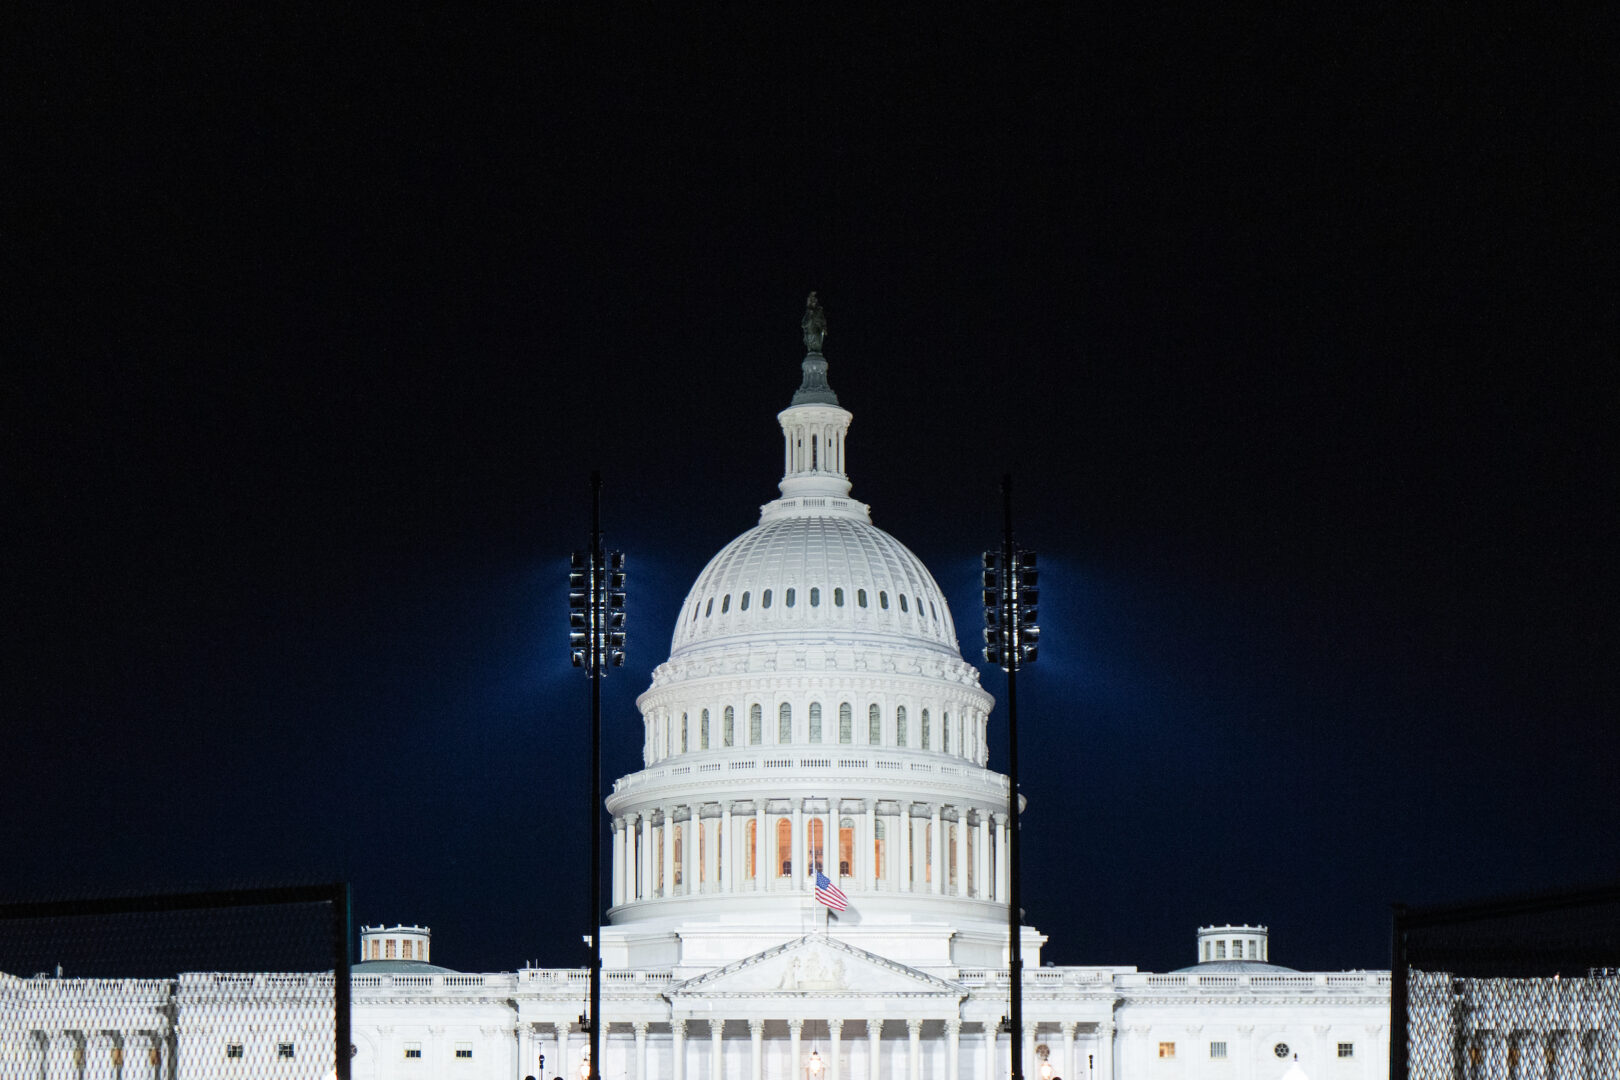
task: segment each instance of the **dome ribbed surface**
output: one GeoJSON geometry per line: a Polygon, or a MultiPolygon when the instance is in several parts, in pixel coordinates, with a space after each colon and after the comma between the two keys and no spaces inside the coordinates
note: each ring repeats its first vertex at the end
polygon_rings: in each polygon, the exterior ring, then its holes
{"type": "Polygon", "coordinates": [[[683,603],[672,642],[672,658],[714,644],[756,638],[781,641],[853,637],[921,646],[959,656],[953,623],[943,594],[921,560],[894,537],[865,522],[833,516],[801,516],[767,522],[739,536],[717,554],[699,576],[683,603]]]}

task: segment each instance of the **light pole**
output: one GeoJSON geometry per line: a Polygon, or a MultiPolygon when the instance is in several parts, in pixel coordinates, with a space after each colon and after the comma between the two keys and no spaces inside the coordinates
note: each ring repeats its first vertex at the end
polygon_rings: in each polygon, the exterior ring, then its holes
{"type": "Polygon", "coordinates": [[[591,720],[590,811],[591,815],[590,892],[591,953],[588,1010],[581,1023],[589,1034],[587,1057],[581,1065],[581,1080],[589,1078],[592,1063],[600,1060],[601,896],[601,682],[608,666],[623,666],[625,651],[625,590],[624,555],[620,552],[604,552],[601,542],[600,513],[601,473],[592,471],[592,516],[590,549],[573,553],[569,577],[570,647],[572,666],[585,668],[591,684],[591,720]]]}
{"type": "Polygon", "coordinates": [[[1019,790],[1016,687],[1019,668],[1037,659],[1039,628],[1037,624],[1038,580],[1035,552],[1016,549],[1013,539],[1011,490],[1011,474],[1002,477],[1004,533],[999,551],[986,551],[983,556],[983,581],[985,660],[1001,667],[1007,674],[1007,703],[1009,759],[1009,970],[1010,1080],[1023,1080],[1022,1044],[1022,985],[1019,790]]]}

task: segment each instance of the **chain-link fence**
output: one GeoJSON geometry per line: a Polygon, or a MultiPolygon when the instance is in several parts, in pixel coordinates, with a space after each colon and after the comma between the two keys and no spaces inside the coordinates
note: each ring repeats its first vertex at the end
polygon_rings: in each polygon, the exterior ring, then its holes
{"type": "Polygon", "coordinates": [[[1391,1080],[1616,1080],[1620,1073],[1620,887],[1473,905],[1419,910],[1395,908],[1392,1001],[1391,1080]]]}
{"type": "Polygon", "coordinates": [[[0,905],[0,1080],[349,1080],[349,899],[346,885],[0,905]]]}

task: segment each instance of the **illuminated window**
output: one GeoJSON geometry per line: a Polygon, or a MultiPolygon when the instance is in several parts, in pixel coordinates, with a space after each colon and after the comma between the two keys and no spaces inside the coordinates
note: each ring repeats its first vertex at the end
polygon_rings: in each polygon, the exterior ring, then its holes
{"type": "Polygon", "coordinates": [[[740,610],[747,611],[750,605],[750,592],[746,591],[741,595],[740,606],[740,610]]]}
{"type": "Polygon", "coordinates": [[[397,952],[397,943],[395,939],[387,939],[385,949],[385,957],[391,959],[396,958],[397,952]]]}
{"type": "Polygon", "coordinates": [[[710,713],[708,709],[703,709],[700,718],[700,750],[705,750],[709,749],[710,739],[710,713]]]}
{"type": "MultiPolygon", "coordinates": [[[[148,1049],[147,1056],[149,1065],[158,1066],[161,1064],[161,1052],[159,1048],[153,1047],[148,1049]]],[[[290,1044],[282,1044],[285,1045],[290,1047],[290,1044]]]]}
{"type": "Polygon", "coordinates": [[[776,830],[776,849],[780,860],[778,876],[785,878],[791,875],[792,828],[790,819],[782,817],[778,819],[776,830]]]}
{"type": "Polygon", "coordinates": [[[1340,1058],[1354,1058],[1354,1047],[1353,1043],[1347,1042],[1341,1042],[1337,1044],[1337,1056],[1340,1058]]]}
{"type": "Polygon", "coordinates": [[[873,854],[874,860],[875,877],[879,880],[884,880],[886,876],[885,869],[886,825],[882,819],[877,819],[875,824],[873,854]]]}
{"type": "Polygon", "coordinates": [[[922,709],[921,720],[921,740],[920,745],[921,749],[926,750],[930,749],[931,737],[931,726],[929,709],[922,709]]]}
{"type": "Polygon", "coordinates": [[[746,825],[746,866],[745,875],[747,879],[752,880],[757,877],[757,866],[758,822],[754,820],[749,820],[746,825]]]}
{"type": "Polygon", "coordinates": [[[1158,1056],[1162,1059],[1173,1059],[1176,1055],[1176,1044],[1173,1042],[1158,1042],[1158,1056]]]}
{"type": "Polygon", "coordinates": [[[244,1048],[242,1042],[227,1042],[225,1048],[225,1057],[228,1059],[241,1059],[244,1054],[244,1048]]]}
{"type": "Polygon", "coordinates": [[[792,712],[790,703],[783,702],[779,708],[779,720],[778,743],[785,745],[792,742],[792,712]]]}
{"type": "Polygon", "coordinates": [[[854,821],[849,818],[841,818],[839,826],[838,840],[839,868],[840,875],[847,877],[852,873],[854,850],[854,821]]]}
{"type": "Polygon", "coordinates": [[[796,590],[793,588],[788,588],[785,593],[785,606],[790,608],[795,606],[796,598],[796,590]]]}
{"type": "Polygon", "coordinates": [[[868,741],[870,745],[881,745],[882,741],[880,707],[876,704],[872,704],[869,708],[869,726],[868,741]]]}
{"type": "Polygon", "coordinates": [[[471,1059],[473,1055],[472,1043],[462,1042],[458,1042],[455,1046],[454,1054],[457,1059],[471,1059]]]}
{"type": "Polygon", "coordinates": [[[927,822],[924,827],[924,882],[932,882],[932,870],[934,862],[933,851],[934,830],[931,822],[927,822]]]}
{"type": "Polygon", "coordinates": [[[904,705],[896,708],[896,746],[907,747],[907,714],[904,705]]]}
{"type": "Polygon", "coordinates": [[[295,1059],[295,1047],[294,1043],[288,1042],[277,1043],[277,1059],[290,1060],[295,1059]]]}
{"type": "Polygon", "coordinates": [[[811,703],[809,710],[809,742],[819,744],[822,740],[822,711],[820,703],[811,703]]]}
{"type": "Polygon", "coordinates": [[[734,745],[734,710],[733,706],[726,706],[723,715],[723,746],[730,747],[734,745]]]}
{"type": "Polygon", "coordinates": [[[809,600],[811,607],[819,607],[819,602],[820,598],[819,587],[813,587],[810,589],[809,600]]]}
{"type": "Polygon", "coordinates": [[[762,740],[762,706],[754,703],[750,708],[750,745],[759,745],[762,740]]]}
{"type": "Polygon", "coordinates": [[[773,596],[771,588],[763,591],[762,600],[762,608],[769,609],[772,605],[772,600],[773,596]]]}
{"type": "Polygon", "coordinates": [[[413,959],[413,942],[406,940],[402,942],[402,958],[408,960],[413,959]]]}
{"type": "Polygon", "coordinates": [[[1223,1041],[1212,1041],[1209,1045],[1209,1057],[1212,1059],[1227,1059],[1227,1044],[1223,1041]]]}
{"type": "Polygon", "coordinates": [[[683,826],[676,824],[674,828],[673,850],[674,868],[674,884],[678,886],[683,883],[684,856],[683,847],[684,831],[683,826]]]}
{"type": "Polygon", "coordinates": [[[839,744],[850,744],[852,740],[852,707],[848,702],[839,704],[839,744]]]}
{"type": "Polygon", "coordinates": [[[835,587],[834,592],[834,602],[835,606],[840,607],[844,606],[844,590],[840,587],[835,587]]]}
{"type": "Polygon", "coordinates": [[[868,607],[867,594],[865,589],[857,589],[857,603],[859,607],[864,608],[868,607]]]}
{"type": "Polygon", "coordinates": [[[421,1044],[418,1042],[408,1042],[404,1044],[404,1059],[420,1059],[422,1056],[421,1044]]]}

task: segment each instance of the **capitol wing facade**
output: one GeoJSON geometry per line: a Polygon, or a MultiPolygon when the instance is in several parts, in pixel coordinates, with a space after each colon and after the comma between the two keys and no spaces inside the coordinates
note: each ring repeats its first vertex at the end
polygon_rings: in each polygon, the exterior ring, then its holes
{"type": "MultiPolygon", "coordinates": [[[[700,573],[678,612],[669,654],[640,698],[644,768],[617,781],[605,805],[612,818],[611,905],[603,932],[602,1075],[617,1080],[804,1080],[812,1063],[830,1080],[967,1080],[1005,1076],[1015,1038],[1028,1075],[1115,1080],[1278,1080],[1291,1068],[1318,1080],[1383,1080],[1387,1075],[1388,973],[1300,973],[1272,964],[1263,926],[1201,929],[1192,969],[1148,975],[1129,967],[1041,967],[1042,934],[1024,926],[1024,1031],[1007,1033],[1009,780],[987,768],[991,698],[961,654],[947,600],[925,565],[851,496],[846,442],[852,419],[831,388],[820,346],[825,325],[808,315],[800,386],[778,418],[783,434],[780,496],[762,506],[758,524],[724,547],[700,573]],[[847,898],[847,909],[834,915],[814,895],[818,874],[847,898]]],[[[462,974],[429,963],[426,927],[367,928],[353,976],[354,1076],[360,1080],[515,1080],[582,1076],[585,970],[533,968],[498,974],[462,974]]],[[[140,1080],[221,1075],[324,1078],[324,1069],[297,1058],[228,1059],[229,1034],[210,1021],[209,995],[242,976],[185,975],[172,1027],[143,1026],[140,1038],[157,1047],[140,1080]]],[[[60,1020],[19,1048],[28,1078],[73,1078],[72,1031],[60,1020]]],[[[295,1039],[264,1030],[249,1044],[265,1055],[295,1039]]]]}

